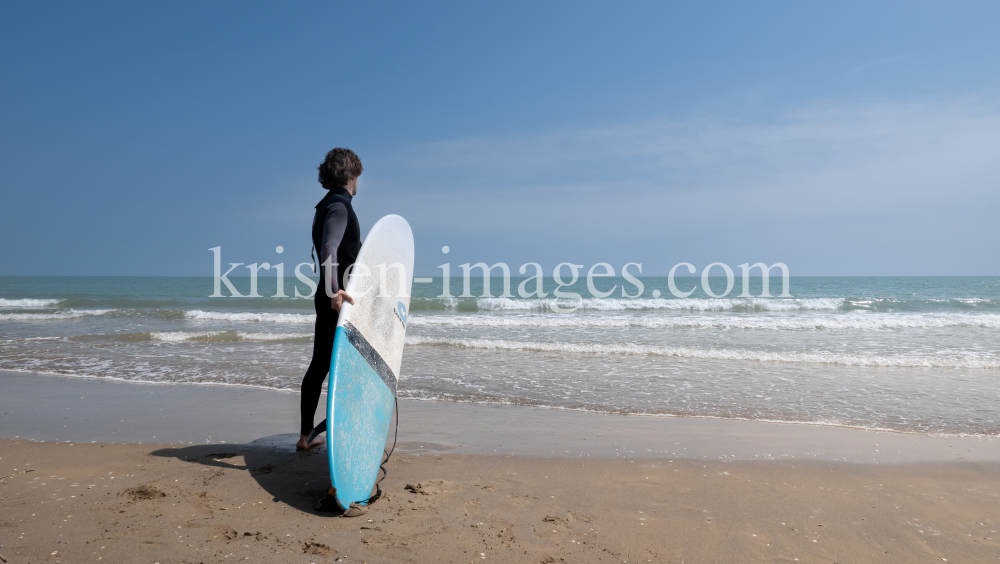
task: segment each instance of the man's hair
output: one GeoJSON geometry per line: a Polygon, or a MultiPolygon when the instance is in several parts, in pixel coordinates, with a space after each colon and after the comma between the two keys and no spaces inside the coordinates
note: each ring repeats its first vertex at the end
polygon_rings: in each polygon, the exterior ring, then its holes
{"type": "Polygon", "coordinates": [[[318,179],[321,185],[327,190],[344,187],[352,178],[358,178],[363,172],[362,162],[354,152],[346,148],[334,148],[328,152],[323,163],[318,168],[318,179]]]}

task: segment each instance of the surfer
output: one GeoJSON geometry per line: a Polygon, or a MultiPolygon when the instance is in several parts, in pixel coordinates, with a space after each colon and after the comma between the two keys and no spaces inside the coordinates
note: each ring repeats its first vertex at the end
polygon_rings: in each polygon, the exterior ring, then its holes
{"type": "Polygon", "coordinates": [[[352,206],[352,200],[357,190],[358,178],[364,170],[361,161],[352,150],[344,148],[335,148],[327,153],[324,161],[319,167],[318,181],[329,193],[317,204],[312,229],[313,246],[319,251],[320,271],[320,285],[314,296],[316,318],[313,357],[302,382],[300,438],[295,447],[300,450],[322,445],[325,439],[317,437],[310,444],[308,437],[313,428],[314,418],[324,381],[329,373],[336,328],[341,307],[344,302],[354,304],[353,300],[344,290],[344,274],[355,261],[361,249],[360,229],[357,217],[352,206]]]}

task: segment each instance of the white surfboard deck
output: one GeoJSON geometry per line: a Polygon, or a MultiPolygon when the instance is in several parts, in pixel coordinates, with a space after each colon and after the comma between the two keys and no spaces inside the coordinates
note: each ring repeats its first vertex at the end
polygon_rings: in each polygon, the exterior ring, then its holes
{"type": "Polygon", "coordinates": [[[327,410],[327,451],[332,484],[338,505],[345,510],[353,503],[365,503],[370,497],[378,475],[392,417],[410,302],[414,254],[413,236],[409,224],[399,215],[388,215],[377,221],[367,236],[343,289],[354,299],[354,305],[345,302],[340,312],[336,333],[329,378],[327,410]]]}

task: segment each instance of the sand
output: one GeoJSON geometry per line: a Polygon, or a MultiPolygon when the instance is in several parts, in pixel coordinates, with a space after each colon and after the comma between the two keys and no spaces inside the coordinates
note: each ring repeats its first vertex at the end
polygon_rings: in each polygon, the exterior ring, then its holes
{"type": "Polygon", "coordinates": [[[0,554],[10,563],[51,562],[369,562],[935,562],[987,562],[1000,560],[1000,467],[991,463],[940,463],[881,465],[804,461],[734,462],[656,459],[623,460],[461,455],[394,457],[383,485],[387,494],[360,517],[348,518],[311,509],[328,481],[324,455],[276,448],[204,445],[176,447],[58,443],[0,440],[0,554]]]}
{"type": "Polygon", "coordinates": [[[401,405],[400,447],[388,465],[384,497],[358,518],[313,510],[329,483],[324,451],[298,453],[290,448],[293,435],[281,434],[295,395],[259,395],[239,389],[195,386],[199,404],[212,410],[187,412],[185,387],[106,384],[32,375],[36,380],[0,379],[0,488],[0,555],[7,563],[76,562],[180,563],[215,562],[617,562],[1000,562],[1000,463],[996,440],[926,437],[825,427],[703,420],[598,416],[513,407],[472,406],[437,402],[407,402],[401,405]],[[210,423],[212,439],[196,436],[201,444],[154,444],[152,431],[175,440],[210,423]]]}

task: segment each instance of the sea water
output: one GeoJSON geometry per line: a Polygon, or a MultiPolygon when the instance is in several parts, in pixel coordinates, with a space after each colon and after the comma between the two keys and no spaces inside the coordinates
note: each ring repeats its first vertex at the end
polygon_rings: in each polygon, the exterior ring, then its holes
{"type": "MultiPolygon", "coordinates": [[[[470,297],[442,297],[442,278],[414,285],[399,385],[400,398],[510,404],[622,414],[707,417],[847,426],[928,434],[1000,436],[1000,277],[791,277],[788,297],[762,297],[759,278],[744,298],[739,284],[727,298],[710,298],[698,278],[678,279],[675,286],[696,291],[686,299],[672,296],[666,278],[643,277],[644,293],[632,299],[636,286],[618,277],[600,280],[601,291],[616,290],[606,298],[589,297],[585,281],[565,290],[580,292],[582,300],[560,300],[567,314],[552,311],[553,280],[545,280],[546,297],[518,297],[518,279],[511,280],[512,297],[502,297],[503,279],[491,280],[492,296],[482,297],[482,282],[473,280],[470,297]]],[[[296,392],[312,355],[313,303],[311,299],[214,297],[212,277],[1,277],[0,282],[0,370],[146,382],[252,386],[296,392]]],[[[308,293],[308,286],[290,277],[284,284],[286,294],[308,293]]],[[[275,295],[275,279],[261,277],[258,291],[263,297],[275,295]]],[[[725,278],[709,280],[712,293],[722,294],[725,278]]],[[[249,279],[232,279],[239,292],[249,293],[249,279]]],[[[451,294],[461,294],[462,279],[451,279],[451,294]]],[[[781,294],[781,279],[771,279],[770,294],[781,294]]]]}

